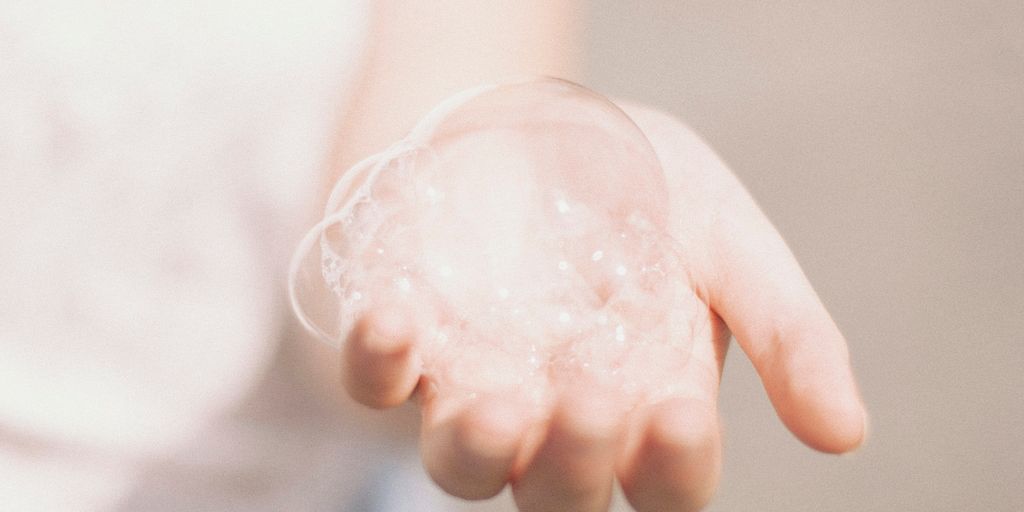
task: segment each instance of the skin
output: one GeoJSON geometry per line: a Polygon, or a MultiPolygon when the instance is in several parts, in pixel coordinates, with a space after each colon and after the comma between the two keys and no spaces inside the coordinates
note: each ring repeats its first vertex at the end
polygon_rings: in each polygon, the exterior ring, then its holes
{"type": "MultiPolygon", "coordinates": [[[[736,178],[707,145],[677,120],[650,108],[620,103],[653,143],[668,178],[671,202],[670,233],[688,248],[683,255],[695,293],[708,308],[708,338],[696,340],[690,362],[679,379],[685,384],[679,395],[638,409],[626,416],[607,414],[615,395],[590,386],[560,390],[550,415],[537,419],[508,396],[480,396],[470,401],[440,394],[421,373],[418,348],[422,342],[414,315],[383,307],[359,319],[341,354],[344,389],[357,401],[372,408],[394,407],[414,397],[422,411],[421,448],[425,467],[443,490],[466,499],[488,499],[510,484],[518,507],[524,511],[600,511],[608,509],[613,481],[618,478],[630,503],[639,511],[698,510],[710,500],[717,485],[721,466],[721,433],[716,401],[723,364],[731,334],[753,363],[781,420],[804,444],[827,453],[842,453],[858,448],[865,436],[866,414],[854,382],[845,341],[780,236],[736,178]]],[[[467,86],[511,75],[539,73],[573,77],[576,5],[557,2],[528,2],[513,7],[472,2],[427,3],[381,2],[360,94],[350,110],[336,158],[341,168],[397,139],[438,100],[467,86]]]]}

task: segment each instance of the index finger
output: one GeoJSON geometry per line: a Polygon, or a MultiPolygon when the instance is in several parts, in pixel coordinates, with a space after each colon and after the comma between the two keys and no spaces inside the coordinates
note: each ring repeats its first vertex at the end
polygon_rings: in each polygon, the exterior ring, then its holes
{"type": "Polygon", "coordinates": [[[844,452],[854,449],[864,440],[866,415],[854,381],[845,340],[811,286],[785,242],[734,175],[708,145],[678,120],[654,110],[627,104],[623,106],[650,139],[665,170],[673,198],[673,233],[689,245],[697,248],[692,262],[694,283],[700,296],[722,317],[754,365],[780,418],[797,437],[813,448],[828,452],[844,452]]]}
{"type": "Polygon", "coordinates": [[[780,418],[795,435],[811,447],[825,452],[840,453],[855,449],[864,439],[866,416],[853,376],[846,342],[784,241],[739,182],[729,174],[722,179],[731,180],[720,206],[721,210],[713,226],[709,270],[704,282],[711,307],[720,314],[755,367],[780,418]]]}

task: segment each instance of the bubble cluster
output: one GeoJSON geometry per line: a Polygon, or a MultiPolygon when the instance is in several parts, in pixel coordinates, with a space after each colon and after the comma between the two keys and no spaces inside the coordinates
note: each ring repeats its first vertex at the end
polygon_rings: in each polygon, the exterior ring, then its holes
{"type": "Polygon", "coordinates": [[[417,317],[425,373],[437,386],[464,393],[514,392],[541,402],[551,388],[595,378],[637,400],[672,392],[673,379],[687,362],[693,337],[693,313],[699,304],[690,287],[675,241],[666,234],[668,203],[664,174],[649,142],[628,116],[606,99],[578,85],[555,79],[537,79],[465,91],[439,105],[405,139],[347,171],[330,196],[322,221],[311,230],[294,256],[290,282],[293,306],[306,326],[337,347],[343,343],[357,318],[375,307],[397,305],[417,317]]]}

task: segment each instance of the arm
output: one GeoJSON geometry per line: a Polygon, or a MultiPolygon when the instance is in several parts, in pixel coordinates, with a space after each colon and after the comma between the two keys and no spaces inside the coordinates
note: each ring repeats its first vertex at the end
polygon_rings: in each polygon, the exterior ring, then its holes
{"type": "Polygon", "coordinates": [[[388,0],[374,3],[371,41],[361,79],[350,110],[341,128],[332,171],[341,172],[362,158],[378,151],[405,135],[417,120],[443,99],[465,88],[518,75],[551,75],[571,79],[578,75],[579,4],[575,1],[530,0],[515,2],[490,2],[467,0],[432,2],[388,0]]]}
{"type": "MultiPolygon", "coordinates": [[[[440,486],[450,493],[470,500],[493,496],[509,482],[521,510],[606,510],[613,478],[618,478],[632,504],[640,510],[699,509],[710,497],[717,482],[721,448],[716,406],[717,389],[729,335],[726,323],[757,368],[782,419],[799,438],[821,451],[842,452],[855,448],[863,438],[864,414],[849,368],[844,341],[783,242],[730,172],[701,141],[674,121],[653,111],[627,108],[657,148],[669,179],[677,229],[672,234],[692,241],[686,257],[694,271],[694,291],[709,308],[708,331],[714,335],[697,343],[679,396],[633,414],[625,423],[602,412],[604,407],[588,388],[563,399],[551,416],[539,424],[530,423],[514,405],[498,399],[462,404],[430,392],[418,394],[423,413],[422,447],[425,466],[440,486]]],[[[467,86],[521,73],[573,74],[562,43],[569,41],[569,11],[564,4],[538,4],[536,12],[450,3],[424,12],[389,3],[382,5],[359,99],[346,123],[337,155],[340,169],[398,139],[433,103],[467,86]],[[540,44],[543,33],[553,38],[540,44]]],[[[376,311],[361,320],[343,348],[346,388],[356,400],[376,408],[397,405],[412,395],[420,378],[417,362],[417,327],[400,311],[376,311]]]]}

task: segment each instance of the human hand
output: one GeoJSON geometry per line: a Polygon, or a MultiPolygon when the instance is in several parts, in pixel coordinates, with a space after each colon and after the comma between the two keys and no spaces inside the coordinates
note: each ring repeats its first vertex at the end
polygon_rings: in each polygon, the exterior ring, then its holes
{"type": "Polygon", "coordinates": [[[691,311],[681,312],[696,324],[691,355],[675,381],[670,396],[623,411],[617,392],[590,381],[536,388],[549,408],[540,412],[517,398],[507,383],[514,383],[515,371],[482,353],[468,360],[433,359],[431,372],[423,372],[424,318],[399,306],[383,306],[368,312],[357,323],[343,349],[344,386],[357,401],[373,407],[394,406],[414,395],[423,410],[422,453],[427,471],[446,492],[471,500],[492,497],[510,482],[518,507],[527,512],[549,510],[606,510],[614,478],[618,478],[631,504],[638,510],[696,510],[710,500],[719,476],[721,445],[716,400],[730,329],[755,366],[781,419],[796,436],[815,449],[836,454],[856,448],[863,439],[865,415],[854,383],[843,338],[801,272],[785,244],[737,180],[703,142],[676,121],[655,111],[636,106],[625,108],[653,144],[665,171],[669,190],[669,232],[679,243],[693,298],[691,311]],[[452,393],[449,387],[436,387],[430,375],[456,370],[466,388],[491,390],[485,393],[452,393]]]}

